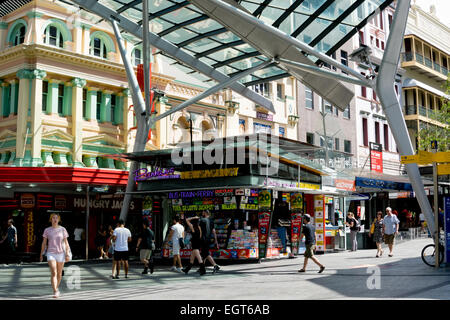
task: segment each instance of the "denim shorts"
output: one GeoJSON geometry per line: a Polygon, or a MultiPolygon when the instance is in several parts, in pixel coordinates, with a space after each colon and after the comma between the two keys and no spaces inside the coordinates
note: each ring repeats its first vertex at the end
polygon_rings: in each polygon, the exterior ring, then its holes
{"type": "Polygon", "coordinates": [[[48,253],[46,254],[47,258],[47,261],[55,261],[59,263],[64,262],[65,262],[65,254],[64,252],[62,253],[48,253]]]}

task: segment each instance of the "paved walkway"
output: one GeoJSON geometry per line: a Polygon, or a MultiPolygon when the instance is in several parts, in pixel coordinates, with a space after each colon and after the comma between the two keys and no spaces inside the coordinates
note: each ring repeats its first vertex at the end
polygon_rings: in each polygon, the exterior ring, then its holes
{"type": "MultiPolygon", "coordinates": [[[[61,300],[70,299],[82,299],[86,300],[99,299],[117,299],[121,300],[150,299],[177,300],[182,299],[203,300],[240,300],[267,299],[271,300],[284,299],[292,300],[321,299],[450,299],[450,268],[435,269],[425,265],[420,258],[421,249],[432,239],[419,239],[402,243],[395,247],[394,257],[387,257],[387,248],[382,258],[375,258],[375,250],[365,250],[327,254],[317,257],[327,267],[322,274],[317,274],[318,268],[311,260],[308,266],[307,272],[303,274],[296,272],[303,263],[303,258],[266,261],[261,263],[226,265],[216,274],[212,274],[212,269],[208,267],[208,273],[201,277],[195,272],[196,268],[188,275],[171,272],[168,266],[157,266],[153,275],[141,275],[142,267],[133,264],[128,279],[110,280],[111,265],[107,263],[66,266],[66,272],[61,287],[61,300]],[[79,271],[80,277],[79,288],[74,281],[76,274],[72,270],[79,271]]],[[[0,299],[52,299],[48,267],[44,263],[20,266],[0,267],[0,299]]]]}

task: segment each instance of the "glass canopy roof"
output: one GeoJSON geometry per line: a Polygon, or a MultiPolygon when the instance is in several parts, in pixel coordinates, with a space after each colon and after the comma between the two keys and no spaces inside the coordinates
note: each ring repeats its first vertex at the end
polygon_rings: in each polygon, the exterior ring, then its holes
{"type": "MultiPolygon", "coordinates": [[[[267,24],[271,25],[326,54],[331,55],[362,28],[374,15],[391,4],[394,0],[224,0],[224,1],[247,11],[267,24]]],[[[229,31],[216,21],[210,18],[188,0],[149,0],[149,12],[150,30],[159,36],[181,48],[208,65],[225,74],[231,76],[259,64],[267,58],[251,46],[229,31]]],[[[99,0],[98,2],[116,11],[137,24],[142,26],[142,0],[99,0]]],[[[247,86],[278,79],[289,76],[286,71],[274,65],[270,65],[264,69],[258,71],[239,81],[247,86]]],[[[174,59],[163,52],[158,52],[166,57],[169,63],[174,64],[203,81],[208,82],[213,79],[200,74],[189,67],[174,59]]],[[[308,56],[313,62],[318,63],[317,58],[308,56]]]]}

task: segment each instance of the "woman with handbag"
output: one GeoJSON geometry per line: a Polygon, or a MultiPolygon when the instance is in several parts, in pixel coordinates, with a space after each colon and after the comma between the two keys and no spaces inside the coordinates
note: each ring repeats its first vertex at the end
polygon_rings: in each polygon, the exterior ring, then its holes
{"type": "Polygon", "coordinates": [[[46,250],[47,261],[51,272],[51,283],[54,293],[53,297],[56,298],[60,297],[59,286],[61,281],[64,264],[72,259],[72,255],[69,244],[67,240],[69,236],[67,230],[63,227],[59,225],[61,221],[59,214],[53,213],[50,217],[50,221],[53,225],[45,229],[43,235],[43,240],[41,248],[40,261],[41,263],[43,260],[44,251],[46,250]]]}
{"type": "Polygon", "coordinates": [[[370,231],[369,236],[374,236],[374,240],[377,246],[377,252],[376,256],[377,258],[382,256],[383,251],[381,247],[383,240],[383,214],[381,211],[377,211],[377,216],[373,223],[372,223],[370,231]]]}

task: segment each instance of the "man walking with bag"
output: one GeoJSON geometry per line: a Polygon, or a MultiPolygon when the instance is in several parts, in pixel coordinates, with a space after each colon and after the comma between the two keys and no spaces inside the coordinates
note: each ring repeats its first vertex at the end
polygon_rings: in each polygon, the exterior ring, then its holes
{"type": "Polygon", "coordinates": [[[310,224],[311,219],[310,215],[306,214],[303,217],[303,222],[304,222],[302,234],[305,236],[305,242],[306,250],[304,254],[304,265],[302,269],[298,270],[298,272],[305,272],[307,267],[308,259],[310,259],[320,267],[319,273],[323,272],[325,268],[314,255],[315,245],[315,227],[310,224]]]}
{"type": "Polygon", "coordinates": [[[153,259],[153,255],[152,253],[154,249],[154,235],[153,231],[149,227],[149,220],[143,220],[143,232],[139,237],[137,242],[136,251],[140,250],[140,259],[144,264],[144,269],[142,274],[148,274],[148,270],[150,266],[150,273],[153,274],[154,268],[153,259]]]}

